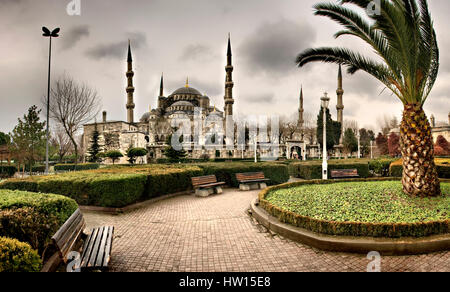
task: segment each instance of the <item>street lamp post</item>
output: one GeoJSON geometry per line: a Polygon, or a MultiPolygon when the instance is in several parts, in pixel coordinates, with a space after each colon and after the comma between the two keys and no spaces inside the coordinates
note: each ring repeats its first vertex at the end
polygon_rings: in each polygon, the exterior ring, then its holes
{"type": "Polygon", "coordinates": [[[321,105],[323,109],[323,152],[322,177],[323,181],[328,179],[328,174],[327,169],[328,171],[327,159],[326,132],[326,122],[327,110],[329,105],[330,99],[327,92],[325,92],[323,97],[321,99],[321,105]]]}
{"type": "Polygon", "coordinates": [[[358,132],[358,136],[357,134],[358,142],[358,159],[362,158],[361,157],[361,152],[360,137],[361,137],[359,131],[358,132]]]}
{"type": "Polygon", "coordinates": [[[52,38],[56,38],[59,37],[58,33],[60,32],[60,28],[57,28],[52,31],[45,27],[42,28],[44,38],[45,37],[49,37],[50,42],[49,45],[49,55],[48,76],[48,82],[47,103],[47,112],[46,133],[46,154],[45,173],[48,174],[49,172],[49,140],[50,136],[49,131],[49,122],[50,100],[50,86],[51,66],[51,60],[52,38]]]}
{"type": "Polygon", "coordinates": [[[258,162],[257,155],[257,133],[254,138],[254,162],[256,163],[258,162]]]}
{"type": "Polygon", "coordinates": [[[373,142],[371,139],[370,143],[371,155],[371,159],[373,159],[373,142]]]}

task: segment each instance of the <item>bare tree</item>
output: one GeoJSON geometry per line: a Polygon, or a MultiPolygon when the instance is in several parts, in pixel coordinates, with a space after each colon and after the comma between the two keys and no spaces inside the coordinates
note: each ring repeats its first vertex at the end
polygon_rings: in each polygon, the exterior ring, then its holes
{"type": "Polygon", "coordinates": [[[74,81],[74,79],[68,76],[64,75],[58,79],[51,90],[50,115],[55,122],[62,127],[72,143],[74,148],[75,160],[76,164],[78,161],[78,145],[76,138],[83,125],[92,120],[100,111],[100,100],[96,91],[85,84],[80,84],[74,81]]]}
{"type": "Polygon", "coordinates": [[[62,162],[64,157],[69,153],[72,147],[73,146],[69,137],[66,133],[64,129],[59,125],[55,126],[50,140],[51,144],[57,148],[58,158],[59,158],[59,162],[62,162]]]}
{"type": "Polygon", "coordinates": [[[317,116],[315,116],[311,113],[309,112],[305,112],[304,115],[304,139],[308,141],[309,141],[310,144],[314,144],[315,140],[317,136],[317,116]]]}
{"type": "Polygon", "coordinates": [[[384,135],[388,135],[393,129],[401,127],[398,119],[396,116],[390,115],[385,114],[384,116],[377,119],[377,123],[381,130],[384,135]]]}
{"type": "Polygon", "coordinates": [[[344,120],[344,134],[347,129],[351,129],[355,135],[357,135],[359,131],[359,126],[357,121],[355,120],[344,120]]]}

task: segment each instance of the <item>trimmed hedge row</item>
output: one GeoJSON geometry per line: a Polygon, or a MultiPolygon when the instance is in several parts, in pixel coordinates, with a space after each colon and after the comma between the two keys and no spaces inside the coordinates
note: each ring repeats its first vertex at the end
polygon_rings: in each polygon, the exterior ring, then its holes
{"type": "Polygon", "coordinates": [[[275,185],[287,182],[290,179],[288,167],[280,163],[242,163],[235,162],[233,163],[212,163],[198,164],[199,167],[203,169],[205,175],[216,175],[218,181],[224,181],[228,186],[235,187],[239,187],[239,184],[236,179],[236,173],[257,172],[261,171],[264,172],[266,178],[270,179],[267,185],[275,185]]]}
{"type": "Polygon", "coordinates": [[[141,198],[146,186],[147,178],[146,174],[122,173],[105,175],[90,173],[77,172],[76,174],[70,173],[45,177],[34,177],[26,179],[17,179],[9,180],[0,184],[0,189],[6,189],[45,193],[51,193],[63,195],[71,198],[81,205],[86,205],[108,207],[123,207],[136,202],[141,198]]]}
{"type": "Polygon", "coordinates": [[[0,178],[8,178],[13,177],[16,172],[18,171],[16,166],[0,166],[0,178]]]}
{"type": "Polygon", "coordinates": [[[42,261],[40,257],[37,252],[33,250],[29,244],[21,242],[15,239],[0,237],[0,273],[5,272],[9,273],[14,272],[39,272],[42,266],[42,261]]]}
{"type": "MultiPolygon", "coordinates": [[[[394,162],[390,165],[389,172],[391,177],[402,177],[403,173],[403,168],[402,161],[401,159],[399,160],[394,162]]],[[[450,165],[445,163],[441,163],[437,162],[436,167],[438,172],[439,178],[450,179],[450,165]]]]}
{"type": "MultiPolygon", "coordinates": [[[[342,222],[335,222],[315,219],[284,210],[272,204],[264,198],[272,191],[312,184],[329,184],[334,182],[332,181],[312,180],[274,186],[262,191],[259,196],[259,205],[271,215],[277,218],[280,222],[289,224],[318,233],[342,236],[358,236],[399,238],[402,237],[422,237],[440,234],[445,234],[450,233],[450,220],[408,224],[404,223],[393,224],[383,223],[342,222]]],[[[391,178],[369,178],[367,179],[354,179],[342,180],[339,182],[384,181],[394,180],[391,178]]]]}
{"type": "Polygon", "coordinates": [[[21,191],[0,190],[0,236],[14,238],[29,244],[35,249],[42,253],[47,245],[50,241],[51,237],[59,228],[73,213],[78,207],[75,201],[63,196],[48,194],[40,194],[21,191]]]}
{"type": "MultiPolygon", "coordinates": [[[[300,162],[298,163],[294,163],[290,165],[290,174],[296,177],[308,180],[317,179],[322,179],[322,164],[319,162],[300,162]]],[[[341,169],[357,169],[358,173],[361,178],[365,178],[369,177],[369,167],[368,163],[364,162],[356,163],[358,162],[352,162],[348,163],[343,160],[337,160],[333,161],[328,161],[328,178],[331,178],[331,171],[341,169]]]]}
{"type": "Polygon", "coordinates": [[[192,188],[191,177],[215,174],[220,181],[225,181],[229,186],[239,187],[235,177],[235,173],[263,171],[267,177],[271,180],[270,184],[286,183],[289,179],[288,166],[277,163],[202,163],[188,165],[165,165],[127,166],[114,166],[97,170],[65,173],[46,177],[33,177],[25,179],[11,179],[0,184],[0,189],[20,190],[33,192],[52,193],[68,196],[80,204],[105,207],[122,207],[151,198],[173,193],[187,191],[192,188]]]}
{"type": "Polygon", "coordinates": [[[58,164],[54,166],[54,170],[57,172],[70,171],[75,171],[92,170],[99,169],[100,165],[99,164],[91,163],[88,163],[84,164],[58,164]]]}

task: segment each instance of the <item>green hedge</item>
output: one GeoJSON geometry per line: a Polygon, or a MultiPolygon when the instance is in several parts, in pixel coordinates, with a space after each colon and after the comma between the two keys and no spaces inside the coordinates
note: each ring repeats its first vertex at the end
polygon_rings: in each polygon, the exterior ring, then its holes
{"type": "Polygon", "coordinates": [[[381,158],[383,159],[370,160],[369,163],[369,170],[374,174],[378,176],[384,177],[388,177],[389,175],[389,170],[391,163],[399,159],[391,159],[381,158]]]}
{"type": "Polygon", "coordinates": [[[32,249],[30,245],[21,242],[17,240],[3,237],[0,237],[0,273],[5,272],[39,272],[42,266],[42,262],[40,257],[37,252],[32,249]]]}
{"type": "Polygon", "coordinates": [[[98,164],[92,163],[89,163],[85,164],[58,164],[54,166],[54,170],[57,172],[71,171],[75,171],[92,170],[99,169],[100,165],[98,164]]]}
{"type": "Polygon", "coordinates": [[[190,167],[185,169],[172,170],[168,171],[159,171],[148,174],[148,178],[145,196],[147,198],[151,198],[158,197],[163,195],[181,192],[193,189],[192,186],[191,178],[194,177],[202,176],[204,173],[202,169],[197,167],[190,167]]]}
{"type": "Polygon", "coordinates": [[[33,193],[21,191],[0,190],[0,236],[14,238],[28,243],[35,249],[42,253],[45,248],[50,242],[51,237],[59,228],[73,213],[78,207],[75,201],[63,196],[58,195],[33,193]]]}
{"type": "MultiPolygon", "coordinates": [[[[307,162],[302,162],[294,163],[289,166],[290,174],[296,177],[308,180],[317,179],[322,179],[322,164],[319,162],[313,162],[309,161],[307,162]]],[[[331,171],[339,169],[357,169],[358,173],[361,178],[365,178],[369,177],[369,167],[368,163],[364,162],[358,163],[356,162],[346,163],[345,160],[337,160],[333,161],[328,161],[328,178],[331,178],[331,171]]]]}
{"type": "Polygon", "coordinates": [[[0,166],[0,178],[8,178],[13,177],[16,172],[18,171],[16,166],[0,166]]]}
{"type": "MultiPolygon", "coordinates": [[[[436,165],[439,177],[440,178],[449,179],[450,177],[450,165],[447,165],[440,164],[436,165]]],[[[402,177],[403,173],[403,165],[391,164],[390,169],[390,176],[395,177],[402,177]]]]}
{"type": "MultiPolygon", "coordinates": [[[[332,184],[336,181],[311,180],[306,181],[274,186],[262,191],[259,196],[259,205],[271,215],[277,218],[280,222],[289,224],[318,233],[333,235],[347,236],[380,237],[398,238],[403,237],[422,237],[439,234],[446,234],[450,233],[450,220],[446,220],[414,223],[377,223],[355,222],[341,222],[322,220],[305,216],[292,212],[284,210],[280,207],[274,205],[266,199],[267,195],[274,191],[307,185],[316,184],[332,184]]],[[[339,182],[359,182],[388,181],[393,178],[368,178],[366,179],[347,179],[339,182]]]]}
{"type": "Polygon", "coordinates": [[[264,172],[266,178],[271,180],[267,183],[270,185],[275,185],[287,182],[290,178],[289,173],[288,166],[284,165],[280,163],[240,163],[237,162],[233,163],[212,163],[198,164],[204,171],[204,175],[216,175],[218,181],[224,181],[228,186],[235,187],[240,187],[236,179],[236,173],[257,172],[261,171],[264,172]]]}
{"type": "Polygon", "coordinates": [[[57,175],[41,177],[33,177],[25,179],[11,179],[0,184],[0,189],[5,189],[58,194],[70,197],[81,205],[109,207],[123,207],[146,199],[179,192],[192,190],[191,178],[194,177],[213,174],[217,176],[218,180],[226,182],[230,186],[238,188],[235,173],[264,171],[266,177],[270,180],[269,184],[278,184],[287,182],[289,178],[288,166],[280,163],[236,163],[209,163],[169,165],[123,166],[114,166],[98,170],[65,173],[57,175]]]}

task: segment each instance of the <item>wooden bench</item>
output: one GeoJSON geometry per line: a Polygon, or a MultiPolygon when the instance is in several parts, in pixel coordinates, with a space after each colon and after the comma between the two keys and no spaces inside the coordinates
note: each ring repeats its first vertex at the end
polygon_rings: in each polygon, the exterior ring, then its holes
{"type": "Polygon", "coordinates": [[[358,172],[357,169],[339,169],[337,170],[331,170],[331,174],[330,174],[332,179],[352,178],[359,178],[358,172]]]}
{"type": "Polygon", "coordinates": [[[218,182],[216,176],[214,175],[208,175],[210,176],[194,177],[192,179],[192,184],[196,195],[202,197],[206,197],[213,193],[220,194],[223,192],[221,186],[225,185],[225,182],[218,182]]]}
{"type": "Polygon", "coordinates": [[[84,229],[86,224],[81,212],[78,208],[72,215],[55,234],[52,238],[52,242],[58,251],[60,257],[66,265],[74,259],[68,257],[72,251],[81,251],[79,267],[81,271],[98,270],[102,271],[107,269],[109,264],[111,253],[114,234],[114,227],[110,226],[95,228],[91,231],[89,235],[84,234],[84,229]],[[79,247],[80,238],[84,240],[81,250],[79,247]]]}
{"type": "Polygon", "coordinates": [[[251,173],[240,173],[236,174],[236,178],[240,186],[240,190],[247,191],[251,189],[252,189],[252,187],[263,189],[267,188],[267,186],[266,182],[271,180],[265,178],[265,176],[263,172],[255,172],[251,173]]]}

